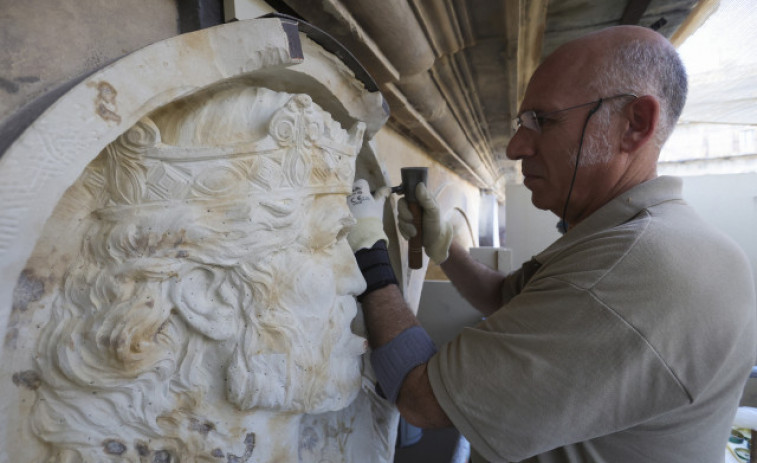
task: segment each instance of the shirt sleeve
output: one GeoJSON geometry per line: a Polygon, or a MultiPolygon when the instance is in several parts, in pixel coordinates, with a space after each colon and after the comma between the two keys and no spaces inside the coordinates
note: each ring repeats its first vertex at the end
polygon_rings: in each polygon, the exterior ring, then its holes
{"type": "Polygon", "coordinates": [[[589,292],[554,279],[543,279],[530,285],[500,310],[476,327],[466,329],[453,341],[443,346],[428,364],[428,375],[436,398],[452,422],[482,455],[492,461],[518,461],[568,443],[581,441],[622,429],[687,402],[688,398],[664,363],[639,333],[589,292]]]}
{"type": "Polygon", "coordinates": [[[503,303],[508,303],[511,299],[519,294],[534,275],[540,267],[540,263],[536,259],[532,259],[521,266],[521,268],[508,274],[505,278],[502,285],[502,299],[503,303]]]}

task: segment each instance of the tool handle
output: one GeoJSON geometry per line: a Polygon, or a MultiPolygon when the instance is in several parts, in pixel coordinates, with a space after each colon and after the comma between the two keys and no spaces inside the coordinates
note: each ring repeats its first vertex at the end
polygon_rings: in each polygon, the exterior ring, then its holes
{"type": "Polygon", "coordinates": [[[423,259],[423,252],[422,248],[423,244],[422,209],[419,203],[415,202],[407,202],[408,206],[413,218],[413,224],[417,232],[415,236],[411,237],[408,243],[408,260],[409,268],[414,269],[419,269],[422,267],[423,259]]]}

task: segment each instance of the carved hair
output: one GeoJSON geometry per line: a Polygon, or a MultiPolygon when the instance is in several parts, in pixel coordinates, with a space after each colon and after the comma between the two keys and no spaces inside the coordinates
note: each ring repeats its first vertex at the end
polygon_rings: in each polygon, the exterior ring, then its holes
{"type": "MultiPolygon", "coordinates": [[[[261,205],[254,210],[224,209],[225,221],[212,224],[186,217],[200,213],[197,207],[169,209],[163,212],[165,221],[144,223],[136,210],[133,222],[96,220],[85,235],[82,256],[65,274],[63,291],[54,302],[51,319],[39,341],[39,368],[45,380],[40,392],[45,399],[35,409],[35,429],[44,440],[70,441],[75,435],[72,418],[87,421],[87,416],[76,416],[96,399],[107,409],[108,422],[91,422],[85,429],[114,427],[108,431],[123,433],[122,426],[129,426],[145,437],[165,437],[167,430],[158,426],[158,416],[174,406],[173,394],[189,390],[196,394],[208,390],[207,375],[220,372],[204,372],[196,357],[211,347],[213,341],[255,340],[273,328],[289,331],[277,341],[283,345],[301,337],[302,326],[284,305],[276,305],[275,311],[268,310],[265,294],[274,290],[266,286],[275,283],[263,264],[250,264],[238,251],[246,248],[255,261],[266,262],[266,256],[294,241],[301,227],[306,201],[286,211],[261,205]],[[134,404],[143,405],[121,420],[113,420],[134,404]],[[261,235],[254,232],[262,229],[277,231],[261,235]],[[63,424],[53,416],[67,416],[63,424]]],[[[269,398],[266,406],[283,410],[288,406],[283,401],[269,398]]],[[[275,383],[286,388],[293,378],[285,377],[275,383]]],[[[281,352],[293,351],[289,344],[281,352]]],[[[247,350],[261,350],[256,344],[247,350]]],[[[246,408],[263,405],[252,402],[246,408]]]]}
{"type": "MultiPolygon", "coordinates": [[[[31,417],[33,430],[42,440],[62,446],[77,461],[76,448],[98,445],[115,435],[159,440],[174,451],[194,456],[198,451],[181,434],[181,424],[165,417],[167,412],[198,401],[227,374],[227,400],[240,412],[255,408],[291,412],[321,412],[343,403],[344,398],[333,399],[284,356],[302,357],[301,365],[316,364],[331,347],[315,351],[294,345],[306,328],[289,309],[293,305],[279,294],[280,279],[292,277],[291,263],[281,256],[301,239],[316,192],[348,190],[363,129],[358,127],[351,150],[329,139],[347,140],[347,134],[306,98],[240,89],[247,98],[271,98],[289,103],[271,117],[298,131],[300,116],[322,132],[309,131],[296,140],[277,124],[265,125],[271,113],[256,118],[275,135],[255,143],[244,142],[229,149],[187,148],[188,161],[177,157],[181,147],[164,145],[159,127],[147,118],[108,147],[81,177],[97,204],[83,238],[80,258],[70,266],[38,343],[38,367],[43,379],[31,417]],[[186,165],[205,162],[210,154],[226,170],[234,170],[238,189],[218,191],[197,179],[210,170],[186,165]],[[220,363],[209,371],[202,357],[208,355],[220,363]],[[266,174],[267,165],[280,170],[275,178],[266,174]],[[180,174],[186,176],[186,182],[174,182],[180,174]],[[263,154],[249,151],[256,146],[263,154]]],[[[175,128],[201,126],[204,118],[190,117],[161,121],[175,128]]],[[[288,298],[307,299],[293,286],[288,298]]],[[[356,370],[358,359],[344,368],[356,370]]],[[[229,92],[222,92],[222,101],[229,101],[229,92]]],[[[122,445],[113,440],[115,455],[122,445]]],[[[205,103],[211,106],[217,99],[211,96],[205,103]]]]}

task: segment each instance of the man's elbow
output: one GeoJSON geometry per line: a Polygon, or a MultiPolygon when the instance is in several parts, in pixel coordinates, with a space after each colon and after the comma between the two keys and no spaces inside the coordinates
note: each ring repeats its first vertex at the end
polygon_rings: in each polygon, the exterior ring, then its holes
{"type": "Polygon", "coordinates": [[[412,425],[424,429],[448,427],[452,426],[451,422],[434,395],[429,382],[426,370],[426,364],[414,368],[408,375],[402,385],[397,402],[398,409],[402,417],[412,425]]]}
{"type": "Polygon", "coordinates": [[[433,415],[425,411],[419,410],[411,406],[409,407],[403,406],[398,403],[398,408],[401,416],[410,424],[422,429],[433,429],[438,428],[451,427],[452,423],[443,411],[439,414],[433,415]]]}

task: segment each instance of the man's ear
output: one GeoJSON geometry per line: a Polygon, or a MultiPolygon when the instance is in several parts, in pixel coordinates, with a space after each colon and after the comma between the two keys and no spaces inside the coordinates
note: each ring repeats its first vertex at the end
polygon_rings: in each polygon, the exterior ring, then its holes
{"type": "Polygon", "coordinates": [[[660,110],[660,105],[658,101],[655,97],[647,95],[636,98],[625,107],[624,111],[628,124],[621,139],[621,151],[631,153],[637,151],[647,143],[651,141],[655,134],[659,124],[660,110]]]}

